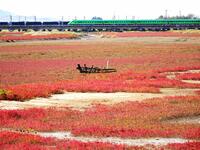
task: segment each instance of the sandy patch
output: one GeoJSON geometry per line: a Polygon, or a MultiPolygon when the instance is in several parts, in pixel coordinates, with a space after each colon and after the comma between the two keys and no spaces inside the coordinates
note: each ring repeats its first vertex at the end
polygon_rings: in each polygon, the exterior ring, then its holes
{"type": "MultiPolygon", "coordinates": [[[[200,70],[187,70],[189,71],[175,72],[166,72],[164,73],[168,79],[176,79],[176,76],[181,74],[190,73],[200,73],[200,70]]],[[[196,84],[200,84],[200,81],[198,80],[181,80],[182,82],[196,84]]]]}
{"type": "Polygon", "coordinates": [[[60,139],[66,139],[79,141],[84,142],[101,142],[106,143],[121,144],[131,146],[137,146],[152,145],[161,146],[173,143],[184,143],[192,141],[192,140],[177,138],[147,138],[133,139],[129,139],[114,137],[78,137],[73,136],[70,132],[56,132],[52,133],[48,132],[41,132],[37,134],[43,137],[52,137],[60,139]]]}
{"type": "MultiPolygon", "coordinates": [[[[176,74],[177,75],[188,73],[200,73],[200,70],[186,70],[188,71],[174,72],[166,72],[162,73],[165,74],[168,79],[175,79],[176,78],[176,74]]],[[[187,81],[188,80],[182,80],[183,82],[187,82],[187,81]]],[[[191,83],[190,81],[192,80],[189,80],[188,82],[191,83]]],[[[196,83],[197,83],[197,82],[196,81],[196,83]]]]}
{"type": "Polygon", "coordinates": [[[195,84],[200,84],[200,81],[198,80],[182,80],[182,82],[195,84]]]}
{"type": "Polygon", "coordinates": [[[200,114],[199,116],[187,117],[176,118],[174,119],[170,119],[166,121],[163,122],[172,123],[189,124],[200,124],[200,114]]]}
{"type": "Polygon", "coordinates": [[[32,108],[36,107],[38,108],[57,107],[70,107],[74,109],[83,110],[86,108],[90,107],[94,104],[100,103],[110,105],[122,102],[129,101],[141,101],[147,99],[163,97],[168,96],[178,96],[195,95],[195,92],[200,89],[185,89],[167,88],[163,88],[159,91],[161,91],[161,93],[127,93],[123,92],[113,93],[85,93],[67,92],[63,94],[55,94],[48,98],[38,98],[23,102],[13,101],[0,101],[0,109],[5,109],[10,110],[19,109],[32,108]]]}
{"type": "Polygon", "coordinates": [[[1,131],[10,131],[14,132],[23,133],[29,134],[38,135],[42,137],[48,137],[65,140],[74,140],[86,143],[89,142],[101,142],[106,143],[119,144],[131,146],[143,146],[147,145],[162,146],[169,144],[176,143],[183,143],[190,142],[194,141],[194,140],[178,138],[163,138],[159,137],[153,138],[147,138],[131,139],[115,137],[91,137],[75,136],[69,132],[39,132],[27,131],[8,129],[1,129],[1,131]]]}

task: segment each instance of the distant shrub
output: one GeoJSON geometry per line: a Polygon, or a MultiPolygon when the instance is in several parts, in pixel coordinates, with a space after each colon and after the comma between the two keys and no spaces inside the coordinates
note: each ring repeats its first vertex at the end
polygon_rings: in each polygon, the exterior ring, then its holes
{"type": "Polygon", "coordinates": [[[0,89],[0,99],[6,99],[6,96],[9,92],[3,89],[0,89]]]}

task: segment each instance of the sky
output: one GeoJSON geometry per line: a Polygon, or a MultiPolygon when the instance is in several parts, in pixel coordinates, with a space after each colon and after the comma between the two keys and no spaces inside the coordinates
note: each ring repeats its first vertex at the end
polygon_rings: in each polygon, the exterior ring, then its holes
{"type": "Polygon", "coordinates": [[[14,13],[15,15],[26,16],[49,17],[56,18],[60,18],[64,17],[65,20],[71,20],[75,18],[78,19],[90,19],[94,16],[102,17],[104,19],[112,19],[115,15],[115,19],[132,19],[133,17],[136,19],[154,19],[161,15],[165,15],[165,10],[167,10],[168,16],[180,15],[180,10],[182,15],[186,15],[190,13],[200,16],[200,0],[0,0],[0,10],[8,11],[14,13]]]}

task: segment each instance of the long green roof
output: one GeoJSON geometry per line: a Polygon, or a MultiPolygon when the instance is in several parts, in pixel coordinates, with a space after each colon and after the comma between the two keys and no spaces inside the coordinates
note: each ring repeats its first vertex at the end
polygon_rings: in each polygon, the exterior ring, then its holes
{"type": "Polygon", "coordinates": [[[130,24],[137,23],[139,24],[146,23],[173,23],[171,24],[176,23],[191,23],[200,24],[200,19],[158,19],[154,20],[74,20],[69,23],[70,24],[130,24]]]}

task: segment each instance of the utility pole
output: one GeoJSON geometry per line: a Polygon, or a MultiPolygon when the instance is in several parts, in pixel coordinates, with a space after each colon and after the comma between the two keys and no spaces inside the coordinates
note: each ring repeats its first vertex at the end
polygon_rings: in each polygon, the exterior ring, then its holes
{"type": "Polygon", "coordinates": [[[115,13],[113,16],[113,20],[117,19],[116,18],[115,13]]]}
{"type": "Polygon", "coordinates": [[[9,25],[12,25],[12,18],[13,20],[12,15],[10,15],[9,18],[10,20],[9,25]]]}
{"type": "Polygon", "coordinates": [[[116,18],[115,12],[114,10],[112,19],[115,20],[116,18]]]}
{"type": "Polygon", "coordinates": [[[10,15],[10,22],[12,22],[12,15],[10,15]]]}
{"type": "Polygon", "coordinates": [[[179,17],[181,18],[182,17],[181,10],[179,12],[179,17]]]}
{"type": "Polygon", "coordinates": [[[62,15],[61,20],[61,24],[63,27],[63,22],[64,18],[62,15]]]}
{"type": "Polygon", "coordinates": [[[26,16],[24,16],[24,21],[26,26],[26,16]]]}
{"type": "Polygon", "coordinates": [[[35,15],[34,18],[35,23],[37,20],[35,15]]]}
{"type": "Polygon", "coordinates": [[[168,17],[168,10],[166,8],[165,13],[165,19],[169,18],[168,17]]]}

